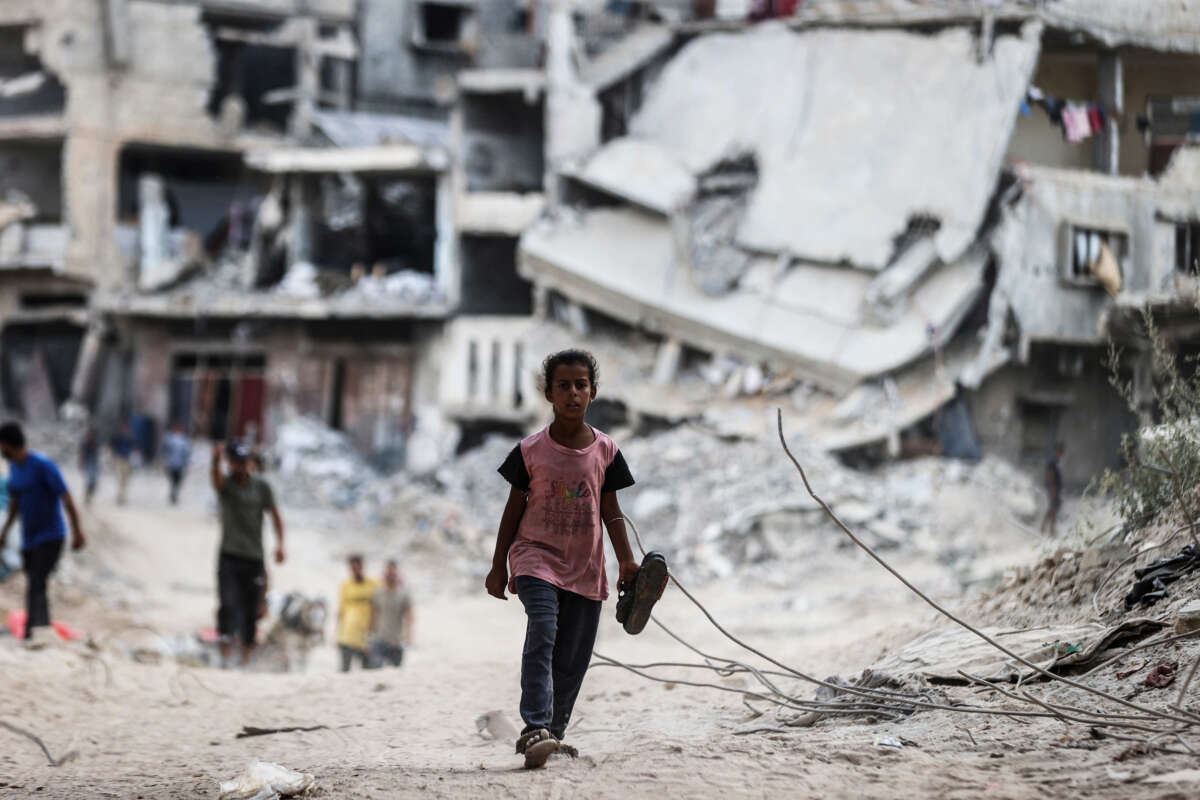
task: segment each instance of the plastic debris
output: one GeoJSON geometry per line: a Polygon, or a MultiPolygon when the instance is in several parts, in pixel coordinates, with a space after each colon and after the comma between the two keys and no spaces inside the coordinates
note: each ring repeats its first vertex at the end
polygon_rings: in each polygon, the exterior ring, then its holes
{"type": "Polygon", "coordinates": [[[225,781],[220,784],[220,800],[272,800],[283,797],[293,797],[307,792],[313,788],[316,782],[313,775],[298,772],[270,762],[253,761],[248,766],[244,773],[231,781],[225,781]]]}
{"type": "Polygon", "coordinates": [[[876,738],[875,742],[875,746],[879,747],[899,749],[904,749],[904,745],[900,739],[889,736],[881,736],[876,738]]]}

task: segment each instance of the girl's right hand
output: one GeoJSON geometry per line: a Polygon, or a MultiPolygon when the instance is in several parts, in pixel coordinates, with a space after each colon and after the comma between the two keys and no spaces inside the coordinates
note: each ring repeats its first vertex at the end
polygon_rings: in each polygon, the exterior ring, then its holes
{"type": "Polygon", "coordinates": [[[485,579],[485,584],[488,594],[498,599],[507,600],[505,592],[507,581],[507,570],[502,567],[493,567],[485,579]]]}

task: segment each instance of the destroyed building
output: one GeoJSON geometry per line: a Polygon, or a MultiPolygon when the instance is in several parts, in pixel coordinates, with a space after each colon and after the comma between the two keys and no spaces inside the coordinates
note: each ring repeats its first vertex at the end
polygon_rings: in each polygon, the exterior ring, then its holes
{"type": "MultiPolygon", "coordinates": [[[[33,421],[53,420],[63,409],[84,409],[110,425],[118,418],[138,417],[151,438],[168,423],[183,422],[201,437],[269,437],[275,421],[293,412],[314,416],[343,431],[381,462],[399,464],[422,433],[436,457],[447,440],[441,405],[469,414],[474,396],[504,397],[499,416],[528,397],[513,318],[529,318],[532,294],[515,269],[516,237],[541,209],[543,100],[537,71],[543,61],[546,3],[405,0],[17,0],[0,5],[0,406],[33,421]],[[443,340],[471,352],[473,384],[454,388],[446,404],[440,366],[443,340]],[[479,330],[487,345],[475,353],[479,330]]],[[[648,12],[632,6],[614,16],[615,29],[648,12]]]]}
{"type": "MultiPolygon", "coordinates": [[[[640,384],[605,388],[630,414],[665,420],[719,416],[725,400],[753,409],[743,433],[762,432],[767,408],[782,404],[812,442],[835,453],[986,452],[1038,464],[1056,439],[1068,442],[1067,479],[1078,485],[1117,457],[1119,435],[1135,423],[1102,362],[1110,338],[1132,345],[1145,306],[1161,315],[1182,352],[1194,349],[1200,239],[1200,41],[1195,3],[1154,1],[1138,12],[1098,1],[860,0],[756,3],[360,0],[8,0],[0,19],[0,406],[35,421],[82,408],[104,421],[136,415],[150,431],[181,421],[202,437],[262,436],[290,414],[307,414],[343,431],[379,463],[426,468],[486,430],[520,431],[538,417],[533,369],[546,346],[539,319],[643,333],[658,343],[657,363],[640,384]],[[698,366],[700,389],[685,391],[682,372],[698,366]]],[[[1122,369],[1146,399],[1153,384],[1148,359],[1128,347],[1122,369]]]]}
{"type": "Polygon", "coordinates": [[[1194,350],[1196,253],[1200,200],[1197,178],[1200,44],[1194,3],[1114,4],[1068,0],[1033,3],[864,2],[805,2],[789,18],[765,24],[696,21],[679,26],[667,58],[642,62],[653,76],[634,94],[621,125],[609,124],[602,92],[588,91],[586,71],[564,60],[549,78],[549,110],[563,109],[577,125],[548,147],[549,168],[560,186],[545,214],[521,236],[520,273],[545,293],[661,335],[663,362],[678,360],[680,348],[737,357],[746,369],[790,376],[815,388],[784,404],[806,436],[832,451],[935,452],[974,457],[984,450],[1040,466],[1059,439],[1068,445],[1067,478],[1077,487],[1119,458],[1119,437],[1137,422],[1110,382],[1104,356],[1110,339],[1128,347],[1120,371],[1150,403],[1149,359],[1134,351],[1136,320],[1147,303],[1172,321],[1169,334],[1182,353],[1194,350]],[[577,123],[589,101],[594,111],[589,125],[577,123]]]}

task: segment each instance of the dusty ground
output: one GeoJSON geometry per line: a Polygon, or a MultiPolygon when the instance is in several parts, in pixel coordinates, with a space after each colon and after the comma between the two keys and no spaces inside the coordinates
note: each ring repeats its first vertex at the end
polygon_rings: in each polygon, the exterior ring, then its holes
{"type": "MultiPolygon", "coordinates": [[[[514,722],[523,616],[516,600],[503,604],[484,596],[474,577],[445,573],[434,556],[409,559],[408,578],[419,599],[416,645],[403,669],[336,675],[332,647],[323,647],[306,675],[235,673],[132,661],[128,652],[146,640],[211,626],[216,528],[202,474],[194,474],[183,506],[163,508],[164,486],[156,474],[138,477],[130,506],[117,509],[105,491],[86,517],[93,544],[88,553],[71,558],[55,591],[55,615],[85,629],[100,650],[63,643],[32,653],[0,637],[0,719],[39,734],[62,766],[50,767],[34,742],[0,729],[0,795],[15,797],[216,797],[218,781],[235,776],[250,759],[264,759],[315,774],[324,797],[833,797],[1194,797],[1197,783],[1146,784],[1142,778],[1196,765],[1193,758],[1160,755],[1116,762],[1123,743],[1093,740],[1085,730],[1041,719],[1027,723],[928,711],[894,723],[830,722],[782,733],[734,734],[769,722],[753,721],[739,693],[654,683],[613,668],[594,668],[585,684],[570,737],[583,753],[579,761],[555,760],[547,771],[520,771],[509,741],[487,741],[477,731],[476,718],[498,709],[514,722]],[[328,726],[316,731],[236,739],[241,726],[328,726]],[[881,735],[910,741],[902,751],[875,746],[881,735]]],[[[884,651],[931,627],[931,612],[864,557],[830,543],[827,555],[774,586],[729,580],[696,588],[699,595],[728,627],[781,659],[820,676],[857,673],[884,651]]],[[[377,560],[387,554],[386,543],[361,531],[305,527],[315,516],[284,511],[290,523],[290,562],[272,572],[273,587],[334,594],[343,569],[338,558],[349,549],[362,549],[377,560]]],[[[983,498],[947,497],[946,509],[991,541],[984,559],[999,564],[1033,560],[1038,542],[1028,533],[988,518],[983,498]]],[[[608,607],[596,650],[632,663],[697,659],[653,627],[634,640],[613,624],[608,607]]],[[[722,655],[739,656],[676,591],[669,592],[661,608],[661,619],[698,645],[722,655]]],[[[896,554],[896,564],[940,599],[971,614],[950,567],[896,554]]],[[[0,586],[0,612],[19,602],[20,577],[0,586]]],[[[738,679],[716,679],[730,689],[743,688],[738,679]]],[[[660,671],[660,675],[684,677],[683,669],[660,671]]]]}

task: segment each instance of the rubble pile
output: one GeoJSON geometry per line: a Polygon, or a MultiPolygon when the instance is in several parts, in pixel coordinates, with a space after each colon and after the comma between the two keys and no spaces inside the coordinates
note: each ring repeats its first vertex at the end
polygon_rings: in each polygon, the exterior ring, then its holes
{"type": "MultiPolygon", "coordinates": [[[[726,441],[698,426],[684,425],[648,436],[623,439],[622,449],[639,483],[621,494],[622,508],[639,528],[646,548],[663,551],[682,574],[703,579],[739,574],[753,577],[776,573],[789,564],[802,565],[816,552],[850,544],[806,493],[791,463],[774,441],[726,441]]],[[[858,472],[797,440],[789,444],[804,465],[816,490],[867,543],[883,550],[904,547],[926,552],[944,562],[970,564],[978,532],[965,528],[945,529],[944,516],[933,512],[941,492],[963,487],[995,499],[995,504],[1011,517],[1027,519],[1035,508],[1036,492],[1030,480],[1004,463],[988,459],[975,464],[934,459],[902,462],[871,472],[858,472]]],[[[509,438],[495,437],[445,465],[430,479],[417,480],[405,474],[380,479],[361,489],[359,508],[371,522],[392,534],[396,545],[440,553],[474,572],[486,567],[509,487],[495,471],[515,443],[509,438]]]]}
{"type": "Polygon", "coordinates": [[[1008,570],[1000,586],[981,598],[977,606],[980,621],[1022,626],[1067,622],[1082,622],[1094,618],[1092,599],[1099,588],[1102,593],[1096,600],[1102,613],[1120,607],[1122,611],[1112,616],[1119,619],[1124,613],[1119,601],[1128,590],[1126,582],[1115,577],[1102,586],[1106,577],[1130,552],[1124,544],[1081,549],[1061,548],[1035,563],[1008,570]]]}
{"type": "Polygon", "coordinates": [[[1179,521],[1166,516],[1143,526],[1119,525],[1101,532],[1099,537],[1076,548],[1062,547],[1033,564],[1009,569],[1000,584],[980,597],[976,607],[981,621],[1017,625],[1037,625],[1060,622],[1097,621],[1110,625],[1131,615],[1169,619],[1195,598],[1200,585],[1200,572],[1195,571],[1195,550],[1179,521]]]}
{"type": "MultiPolygon", "coordinates": [[[[680,428],[630,443],[624,449],[640,483],[630,491],[624,505],[651,543],[696,577],[720,577],[760,567],[765,571],[777,569],[779,563],[802,559],[816,549],[850,544],[806,492],[797,473],[776,442],[726,441],[694,428],[680,428]]],[[[971,554],[963,543],[975,541],[972,531],[949,531],[932,527],[942,517],[932,508],[946,487],[970,485],[995,494],[998,505],[1017,518],[1033,514],[1036,493],[1029,479],[1001,461],[988,459],[976,464],[938,459],[900,462],[872,472],[856,472],[830,456],[797,442],[789,443],[817,492],[870,546],[884,550],[911,546],[952,562],[971,554]]]]}
{"type": "Polygon", "coordinates": [[[382,301],[398,299],[413,305],[426,305],[444,302],[445,296],[433,274],[406,269],[384,275],[368,275],[361,278],[350,289],[346,290],[346,296],[365,301],[382,301]]]}
{"type": "Polygon", "coordinates": [[[311,505],[313,501],[342,508],[354,506],[365,490],[380,479],[374,469],[360,456],[346,436],[309,417],[295,416],[280,424],[270,456],[284,480],[280,482],[289,496],[295,497],[299,505],[311,505]]]}

